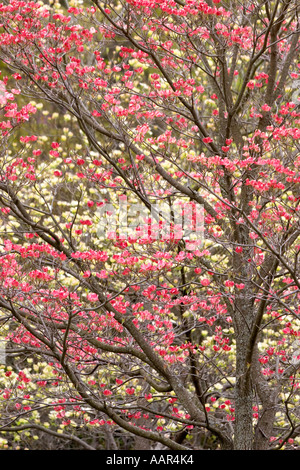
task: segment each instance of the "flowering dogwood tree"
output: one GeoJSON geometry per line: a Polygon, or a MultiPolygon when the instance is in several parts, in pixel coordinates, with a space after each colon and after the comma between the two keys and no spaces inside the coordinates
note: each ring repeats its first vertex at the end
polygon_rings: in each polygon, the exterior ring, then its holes
{"type": "Polygon", "coordinates": [[[10,433],[39,431],[87,448],[121,448],[127,438],[134,448],[149,449],[158,444],[168,449],[299,449],[300,284],[299,269],[300,235],[299,60],[299,6],[297,0],[251,1],[223,0],[124,0],[71,2],[65,7],[13,0],[0,4],[0,58],[2,62],[1,127],[2,133],[0,187],[1,219],[0,296],[1,318],[10,352],[18,365],[1,368],[1,430],[7,440],[10,433]],[[189,227],[195,227],[198,210],[203,216],[203,234],[195,243],[181,232],[174,216],[175,203],[180,216],[189,207],[189,227]],[[120,224],[125,204],[131,232],[126,234],[120,224]],[[66,122],[60,133],[54,125],[59,116],[66,122]],[[169,213],[157,211],[158,203],[170,208],[169,213]]]}

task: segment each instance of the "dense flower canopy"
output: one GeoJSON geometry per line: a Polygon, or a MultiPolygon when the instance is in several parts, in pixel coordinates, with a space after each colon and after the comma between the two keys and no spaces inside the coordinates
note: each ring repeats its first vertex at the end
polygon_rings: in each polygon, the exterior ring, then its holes
{"type": "Polygon", "coordinates": [[[299,6],[297,0],[256,1],[216,0],[133,0],[49,2],[7,1],[0,4],[1,117],[0,202],[1,209],[0,298],[2,334],[7,356],[0,371],[0,411],[3,448],[36,448],[38,439],[45,445],[82,447],[88,449],[149,449],[158,444],[167,449],[299,449],[300,286],[299,267],[300,239],[300,145],[300,111],[299,6]]]}

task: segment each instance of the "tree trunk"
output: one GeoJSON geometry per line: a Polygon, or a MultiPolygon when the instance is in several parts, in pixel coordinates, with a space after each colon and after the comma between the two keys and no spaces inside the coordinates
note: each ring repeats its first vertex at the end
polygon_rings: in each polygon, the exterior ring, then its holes
{"type": "Polygon", "coordinates": [[[242,295],[237,295],[235,304],[236,310],[235,321],[236,343],[236,374],[235,397],[235,427],[234,450],[252,450],[253,446],[253,390],[251,376],[251,330],[253,306],[252,304],[250,286],[246,285],[242,295]]]}
{"type": "Polygon", "coordinates": [[[237,450],[251,450],[253,445],[253,394],[249,371],[251,366],[247,362],[247,348],[243,338],[237,338],[237,356],[236,365],[237,369],[236,374],[235,399],[235,426],[234,449],[237,450]]]}

